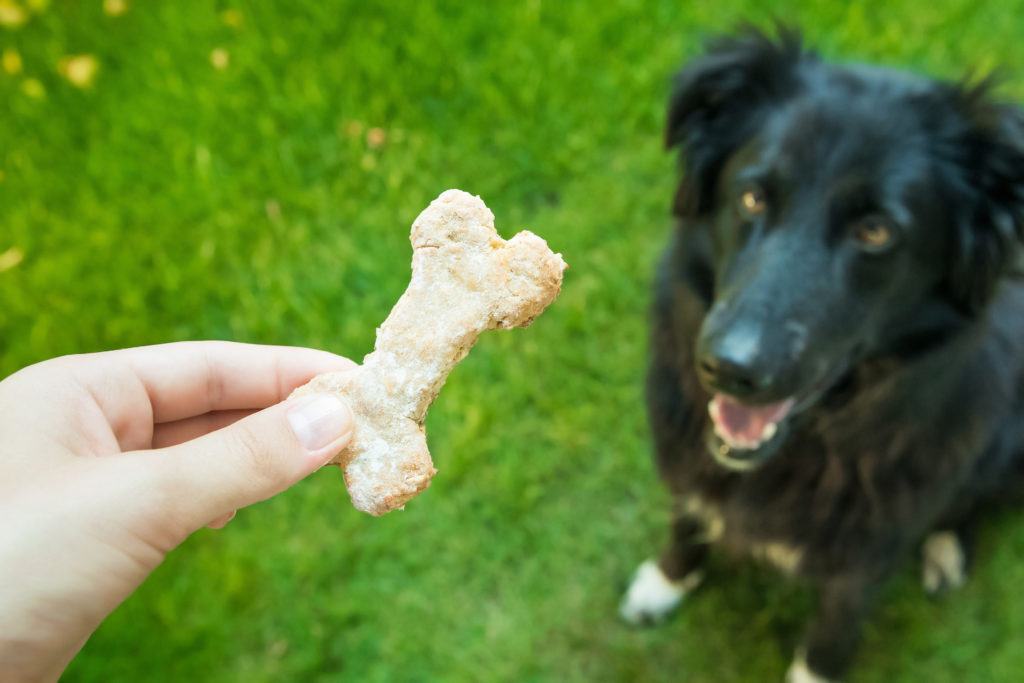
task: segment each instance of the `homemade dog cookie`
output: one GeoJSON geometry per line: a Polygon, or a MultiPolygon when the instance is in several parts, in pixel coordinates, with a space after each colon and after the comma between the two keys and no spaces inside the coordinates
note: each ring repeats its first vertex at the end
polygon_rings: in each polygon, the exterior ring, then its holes
{"type": "Polygon", "coordinates": [[[411,283],[378,331],[375,348],[356,369],[323,374],[293,392],[293,397],[315,392],[334,391],[345,396],[355,416],[355,431],[351,444],[331,461],[341,465],[354,507],[377,516],[400,507],[426,488],[436,472],[426,445],[424,426],[427,411],[453,367],[467,354],[483,330],[526,326],[558,296],[566,264],[559,254],[552,253],[543,239],[525,230],[506,242],[495,232],[493,215],[480,198],[455,189],[444,192],[414,221],[410,237],[413,247],[411,283]]]}

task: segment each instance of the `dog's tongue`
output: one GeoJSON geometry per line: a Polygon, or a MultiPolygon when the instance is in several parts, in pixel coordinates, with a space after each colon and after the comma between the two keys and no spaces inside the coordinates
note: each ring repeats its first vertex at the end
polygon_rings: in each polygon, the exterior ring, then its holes
{"type": "Polygon", "coordinates": [[[774,403],[756,406],[745,405],[723,395],[719,394],[714,396],[709,409],[719,435],[729,443],[736,445],[758,445],[767,426],[778,422],[786,416],[795,402],[792,398],[774,403]]]}

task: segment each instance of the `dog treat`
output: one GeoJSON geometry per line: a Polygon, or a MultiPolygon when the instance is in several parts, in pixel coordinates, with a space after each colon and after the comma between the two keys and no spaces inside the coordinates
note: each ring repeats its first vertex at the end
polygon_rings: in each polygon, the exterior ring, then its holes
{"type": "Polygon", "coordinates": [[[552,252],[543,239],[525,230],[506,242],[495,232],[493,215],[480,198],[455,189],[444,192],[414,221],[410,237],[413,249],[411,282],[377,332],[375,348],[354,370],[322,374],[293,392],[292,397],[323,391],[343,393],[355,416],[355,431],[350,445],[330,461],[341,465],[350,497],[355,508],[378,516],[402,506],[425,489],[436,472],[427,449],[424,427],[426,413],[452,368],[465,357],[482,331],[527,326],[559,295],[565,264],[560,255],[552,252]]]}

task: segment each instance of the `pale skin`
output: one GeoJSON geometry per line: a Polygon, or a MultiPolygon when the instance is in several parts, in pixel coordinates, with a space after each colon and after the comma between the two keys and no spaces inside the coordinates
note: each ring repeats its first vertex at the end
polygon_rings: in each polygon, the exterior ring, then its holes
{"type": "Polygon", "coordinates": [[[285,401],[292,390],[320,373],[350,369],[354,362],[329,353],[303,348],[253,346],[223,342],[186,342],[53,359],[24,369],[0,382],[0,679],[7,681],[55,681],[104,618],[136,589],[170,551],[203,526],[223,528],[238,509],[277,494],[316,470],[350,442],[353,416],[342,398],[327,393],[285,401]]]}

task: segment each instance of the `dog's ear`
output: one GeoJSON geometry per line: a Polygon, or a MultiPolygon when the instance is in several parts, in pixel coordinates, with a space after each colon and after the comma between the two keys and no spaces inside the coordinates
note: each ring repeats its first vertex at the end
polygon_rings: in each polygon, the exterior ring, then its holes
{"type": "Polygon", "coordinates": [[[684,163],[684,178],[676,198],[676,214],[682,216],[697,216],[711,209],[717,176],[726,158],[752,136],[766,106],[792,96],[797,86],[797,70],[802,60],[816,58],[813,54],[804,52],[799,34],[796,30],[779,25],[777,39],[749,26],[734,35],[709,41],[705,54],[688,65],[677,77],[669,105],[666,130],[666,147],[680,146],[684,163]]]}
{"type": "Polygon", "coordinates": [[[951,148],[956,155],[955,164],[960,167],[966,197],[959,208],[950,278],[951,292],[958,307],[968,313],[976,313],[992,298],[1001,278],[1024,264],[1024,112],[1016,106],[994,102],[989,93],[992,84],[987,81],[973,86],[958,88],[956,94],[964,121],[951,148]]]}

